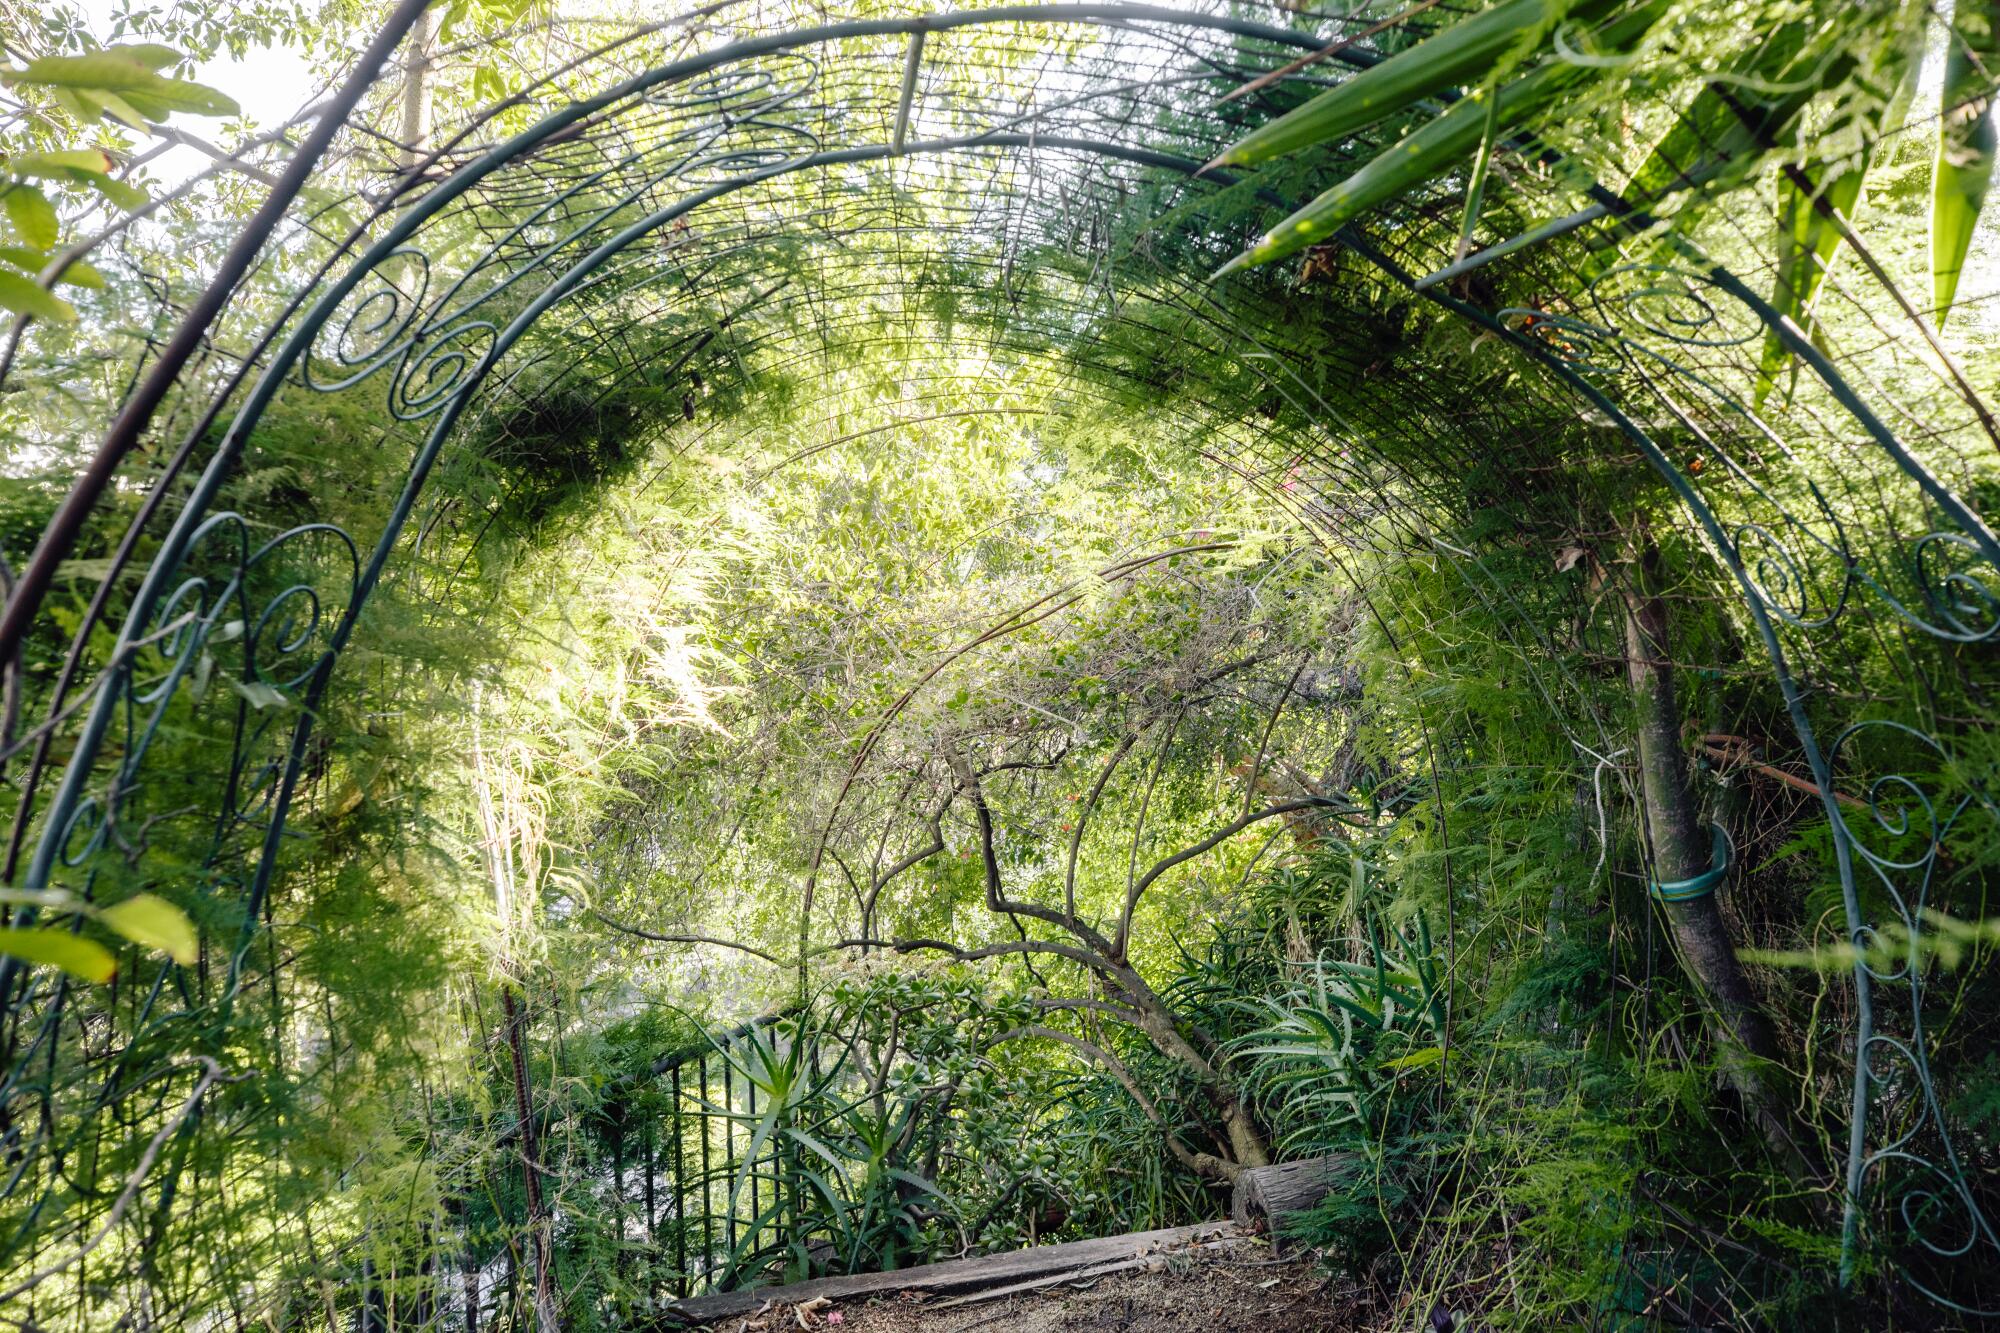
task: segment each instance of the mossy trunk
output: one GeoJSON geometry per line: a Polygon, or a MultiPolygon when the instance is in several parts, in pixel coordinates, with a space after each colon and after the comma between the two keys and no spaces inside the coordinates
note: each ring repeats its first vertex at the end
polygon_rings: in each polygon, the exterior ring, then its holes
{"type": "MultiPolygon", "coordinates": [[[[1698,877],[1711,868],[1711,844],[1698,815],[1680,735],[1680,712],[1671,661],[1668,606],[1660,593],[1660,555],[1649,541],[1633,553],[1624,590],[1627,666],[1635,704],[1635,741],[1656,879],[1669,883],[1698,877]]],[[[1756,1122],[1776,1161],[1802,1182],[1812,1176],[1790,1106],[1789,1077],[1783,1065],[1775,1033],[1737,954],[1715,893],[1662,905],[1683,965],[1705,995],[1724,1072],[1756,1122]]]]}

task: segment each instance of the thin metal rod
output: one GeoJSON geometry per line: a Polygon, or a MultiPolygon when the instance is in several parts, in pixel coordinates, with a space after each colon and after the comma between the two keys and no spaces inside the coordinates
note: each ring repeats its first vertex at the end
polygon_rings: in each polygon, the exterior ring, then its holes
{"type": "MultiPolygon", "coordinates": [[[[725,1242],[732,1255],[737,1243],[737,1221],[735,1200],[730,1197],[731,1191],[725,1188],[725,1242]]],[[[722,1106],[725,1112],[733,1113],[735,1109],[733,1062],[725,1055],[722,1068],[723,1091],[722,1106]]],[[[723,1157],[726,1171],[734,1167],[734,1122],[729,1113],[723,1117],[723,1157]]]]}
{"type": "MultiPolygon", "coordinates": [[[[750,1228],[746,1235],[753,1241],[756,1235],[756,1219],[760,1216],[757,1162],[753,1159],[744,1164],[748,1175],[748,1187],[750,1228]]],[[[757,1113],[755,1084],[745,1077],[746,1113],[752,1118],[751,1125],[757,1113]]],[[[746,1126],[746,1131],[754,1141],[754,1132],[746,1126]]]]}
{"type": "Polygon", "coordinates": [[[85,524],[123,462],[151,424],[154,415],[285,214],[381,68],[430,0],[402,0],[287,166],[274,187],[227,252],[209,284],[197,298],[136,391],[129,397],[96,453],[55,512],[0,614],[0,670],[10,670],[58,567],[73,548],[85,524]]]}
{"type": "Polygon", "coordinates": [[[676,1292],[684,1297],[690,1292],[686,1269],[687,1247],[684,1128],[684,1112],[680,1069],[676,1068],[672,1074],[672,1131],[674,1156],[672,1178],[674,1203],[676,1292]]]}
{"type": "Polygon", "coordinates": [[[920,67],[927,34],[922,28],[911,33],[908,44],[899,104],[892,137],[891,152],[896,155],[901,155],[906,140],[920,67]]]}
{"type": "MultiPolygon", "coordinates": [[[[701,1113],[698,1117],[700,1128],[702,1245],[701,1262],[702,1275],[705,1279],[710,1268],[713,1245],[713,1222],[711,1160],[709,1125],[707,1116],[701,1113]]],[[[700,1098],[707,1100],[709,1085],[706,1055],[697,1062],[697,1083],[700,1098]]]]}
{"type": "Polygon", "coordinates": [[[1600,203],[1543,224],[1521,235],[1482,250],[1424,277],[1417,279],[1412,285],[1413,291],[1424,292],[1441,283],[1448,282],[1515,252],[1573,232],[1590,223],[1610,215],[1611,209],[1600,203]]]}

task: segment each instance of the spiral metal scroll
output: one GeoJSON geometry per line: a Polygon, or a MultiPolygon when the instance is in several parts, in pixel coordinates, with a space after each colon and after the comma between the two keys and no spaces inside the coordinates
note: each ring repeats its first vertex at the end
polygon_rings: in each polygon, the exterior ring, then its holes
{"type": "MultiPolygon", "coordinates": [[[[64,984],[0,960],[0,997],[7,1005],[0,1083],[9,1188],[48,1156],[74,1152],[120,1101],[151,1086],[131,1073],[160,1031],[228,1016],[306,765],[316,719],[363,607],[394,561],[438,459],[455,430],[541,364],[519,346],[550,309],[669,283],[707,293],[675,233],[706,204],[789,175],[929,154],[1056,151],[1192,178],[1205,155],[1163,149],[1077,96],[1056,115],[998,117],[948,139],[850,143],[829,139],[820,56],[839,42],[882,38],[893,57],[910,36],[1001,23],[1096,23],[1109,30],[1253,37],[1280,50],[1318,50],[1316,36],[1232,17],[1142,6],[1074,4],[857,22],[754,39],[631,76],[607,92],[552,110],[531,128],[459,165],[430,190],[358,226],[246,395],[129,607],[22,879],[25,887],[88,886],[98,857],[145,859],[148,831],[169,820],[213,827],[203,882],[248,904],[243,932],[219,981],[177,1004],[163,973],[128,1045],[92,1097],[93,1114],[65,1123],[41,1113],[37,1069],[80,1003],[64,984]],[[225,478],[279,393],[366,394],[410,454],[402,491],[372,541],[312,523],[257,542],[249,517],[211,510],[225,478]],[[502,170],[560,153],[587,127],[605,131],[557,189],[517,199],[508,225],[450,263],[424,248],[425,233],[477,189],[525,189],[502,170]],[[172,730],[226,735],[226,763],[213,800],[185,808],[170,783],[144,781],[172,730]]],[[[1835,796],[1851,753],[1890,724],[1851,726],[1824,748],[1785,652],[1787,639],[1837,628],[1864,601],[1938,642],[1988,644],[2000,636],[2000,545],[1972,510],[1893,437],[1831,364],[1808,347],[1794,349],[1912,485],[1911,508],[1936,520],[1919,538],[1874,550],[1839,520],[1824,467],[1731,387],[1739,380],[1714,363],[1784,323],[1722,269],[1679,263],[1614,269],[1569,309],[1485,312],[1429,294],[1537,358],[1646,454],[1738,582],[1784,695],[1836,839],[1859,1010],[1847,1198],[1850,1254],[1870,1219],[1893,1215],[1902,1239],[1964,1264],[1999,1261],[1993,1228],[1968,1187],[1930,1083],[1923,1021],[1925,899],[1949,830],[1984,798],[1894,773],[1866,777],[1873,828],[1857,829],[1835,796]],[[1895,991],[1902,1011],[1894,1032],[1878,1021],[1871,998],[1895,991]],[[1893,936],[1908,948],[1902,963],[1885,966],[1877,946],[1893,936]]],[[[1953,769],[1943,742],[1903,728],[1897,743],[1933,758],[1938,783],[1953,769]]],[[[1415,286],[1394,262],[1360,247],[1394,281],[1415,286]]],[[[741,284],[743,307],[773,287],[741,284]]],[[[699,346],[693,331],[668,346],[699,346]]]]}
{"type": "MultiPolygon", "coordinates": [[[[1859,1016],[1854,1046],[1853,1118],[1846,1175],[1845,1255],[1851,1265],[1865,1236],[1889,1242],[1885,1250],[1989,1269],[2000,1264],[2000,1236],[1971,1188],[1931,1077],[1924,1005],[1932,952],[1925,902],[1951,830],[1971,810],[2000,814],[1936,736],[1891,721],[1865,721],[1847,726],[1823,750],[1782,646],[1781,632],[1804,636],[1834,626],[1851,610],[1856,589],[1907,627],[1944,642],[1985,644],[2000,632],[1999,563],[1990,531],[1956,496],[1922,508],[1959,526],[1923,533],[1882,559],[1859,552],[1828,501],[1812,466],[1714,372],[1687,363],[1688,356],[1758,343],[1780,322],[1733,277],[1716,269],[1639,266],[1608,273],[1588,295],[1600,319],[1513,308],[1499,318],[1520,340],[1608,401],[1664,400],[1698,451],[1674,447],[1621,412],[1620,420],[1667,478],[1739,581],[1757,619],[1835,838],[1859,1016]],[[1863,741],[1893,739],[1883,763],[1850,763],[1863,741]],[[1837,797],[1854,781],[1865,783],[1865,825],[1837,797]],[[1701,414],[1682,409],[1675,400],[1703,403],[1701,414]],[[1873,1002],[1894,999],[1893,1016],[1873,1002]]],[[[1811,363],[1871,433],[1886,433],[1856,391],[1822,357],[1811,363]]],[[[1913,456],[1890,450],[1908,477],[1931,502],[1942,487],[1913,456]]],[[[2000,1317],[2000,1307],[1973,1309],[1907,1272],[1911,1285],[1942,1305],[1977,1317],[2000,1317]]]]}

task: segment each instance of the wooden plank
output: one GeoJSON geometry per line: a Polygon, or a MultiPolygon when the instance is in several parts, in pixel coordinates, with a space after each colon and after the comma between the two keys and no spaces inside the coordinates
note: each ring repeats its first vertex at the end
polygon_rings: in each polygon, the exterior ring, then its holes
{"type": "Polygon", "coordinates": [[[1214,1253],[1253,1242],[1248,1235],[1229,1235],[1178,1249],[1156,1251],[1142,1256],[1083,1267],[990,1289],[973,1291],[925,1305],[925,1310],[942,1310],[1039,1291],[1063,1284],[1090,1281],[1117,1273],[1161,1265],[1171,1258],[1214,1253]]]}
{"type": "Polygon", "coordinates": [[[822,1296],[840,1300],[915,1291],[931,1294],[959,1293],[1041,1280],[1056,1280],[1077,1270],[1130,1261],[1135,1264],[1153,1256],[1242,1235],[1240,1227],[1225,1221],[1114,1236],[919,1266],[901,1270],[824,1278],[782,1286],[746,1289],[678,1301],[664,1308],[659,1328],[688,1327],[755,1313],[768,1302],[794,1306],[822,1296]]]}

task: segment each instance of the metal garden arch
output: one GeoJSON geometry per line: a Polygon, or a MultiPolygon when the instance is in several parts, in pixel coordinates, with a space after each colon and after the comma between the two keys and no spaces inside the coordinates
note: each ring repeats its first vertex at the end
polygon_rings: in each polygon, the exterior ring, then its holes
{"type": "MultiPolygon", "coordinates": [[[[1171,53],[1208,40],[1249,43],[1258,62],[1319,48],[1315,35],[1223,11],[1082,2],[986,9],[778,30],[673,60],[557,106],[532,125],[458,163],[441,148],[429,173],[380,198],[300,286],[291,309],[190,435],[183,458],[233,400],[233,417],[175,511],[91,686],[44,729],[79,718],[73,752],[29,826],[48,745],[26,784],[16,838],[31,834],[18,888],[74,887],[117,841],[166,708],[214,653],[234,645],[245,678],[300,701],[295,720],[243,712],[233,753],[201,813],[235,849],[215,873],[243,897],[245,926],[210,1012],[227,1012],[239,988],[327,692],[370,596],[402,548],[441,451],[545,314],[624,276],[643,247],[720,201],[759,186],[936,156],[1052,152],[1190,180],[1189,190],[1230,188],[1228,175],[1199,176],[1203,145],[1098,115],[1099,86],[999,114],[940,108],[959,131],[924,137],[921,80],[933,45],[957,33],[1081,31],[1171,53]],[[213,506],[276,395],[291,387],[353,393],[381,385],[389,414],[416,434],[403,486],[373,541],[314,523],[256,541],[245,518],[213,506]],[[626,118],[647,119],[660,138],[580,165],[436,293],[422,240],[447,210],[476,206],[479,189],[626,118]],[[821,70],[869,43],[876,67],[900,66],[892,102],[832,111],[810,104],[821,70]],[[309,545],[346,576],[328,588],[297,581],[253,596],[259,572],[309,545]],[[864,142],[826,144],[815,114],[857,134],[864,142]],[[142,674],[143,654],[159,653],[165,669],[142,674]]],[[[1944,838],[1959,818],[1994,809],[1977,783],[1935,793],[1896,773],[1869,778],[1866,819],[1835,798],[1846,762],[1887,724],[1830,722],[1792,666],[1800,650],[1866,599],[1907,628],[1926,652],[1950,644],[1990,645],[2000,630],[2000,541],[1952,482],[1894,430],[1868,390],[1733,274],[1686,248],[1669,263],[1614,271],[1545,310],[1482,310],[1354,231],[1343,239],[1390,281],[1500,338],[1637,446],[1679,498],[1700,540],[1733,577],[1780,688],[1833,832],[1850,939],[1866,945],[1884,924],[1868,904],[1885,901],[1913,951],[1900,968],[1855,963],[1852,1116],[1845,1166],[1844,1252],[1853,1261],[1868,1217],[1897,1213],[1910,1239],[1965,1265],[2000,1263],[2000,1239],[1969,1188],[1927,1073],[1918,938],[1944,838]],[[1824,503],[1800,515],[1757,479],[1769,468],[1807,468],[1732,375],[1726,353],[1773,330],[1846,413],[1841,424],[1894,463],[1936,525],[1916,538],[1847,532],[1824,503]],[[1697,474],[1651,422],[1699,436],[1720,465],[1697,474]],[[1920,856],[1878,852],[1871,835],[1904,833],[1914,822],[1929,833],[1920,856]],[[1876,1114],[1890,1085],[1919,1108],[1892,1124],[1876,1114]]],[[[0,1105],[32,1100],[32,1064],[53,1050],[64,1019],[60,986],[7,958],[0,966],[9,1029],[0,1105]]],[[[78,1127],[46,1124],[29,1134],[10,1128],[9,1186],[32,1176],[78,1127]]],[[[421,6],[406,2],[373,48],[341,107],[352,107],[421,6]]],[[[34,617],[45,579],[25,578],[8,606],[6,657],[34,617]]],[[[226,310],[239,275],[225,273],[189,315],[190,325],[226,310]]],[[[282,204],[253,221],[241,244],[246,264],[284,220],[282,204]]],[[[330,116],[287,173],[303,180],[340,128],[330,116]]],[[[144,410],[114,427],[115,458],[147,427],[144,410]]],[[[176,1022],[174,996],[155,995],[146,1023],[176,1022]]],[[[1950,764],[1950,737],[1912,738],[1950,764]]],[[[1803,476],[1813,497],[1838,479],[1803,476]]],[[[51,570],[65,553],[59,539],[44,553],[51,570]]],[[[1229,137],[1218,122],[1206,147],[1229,137]]]]}

